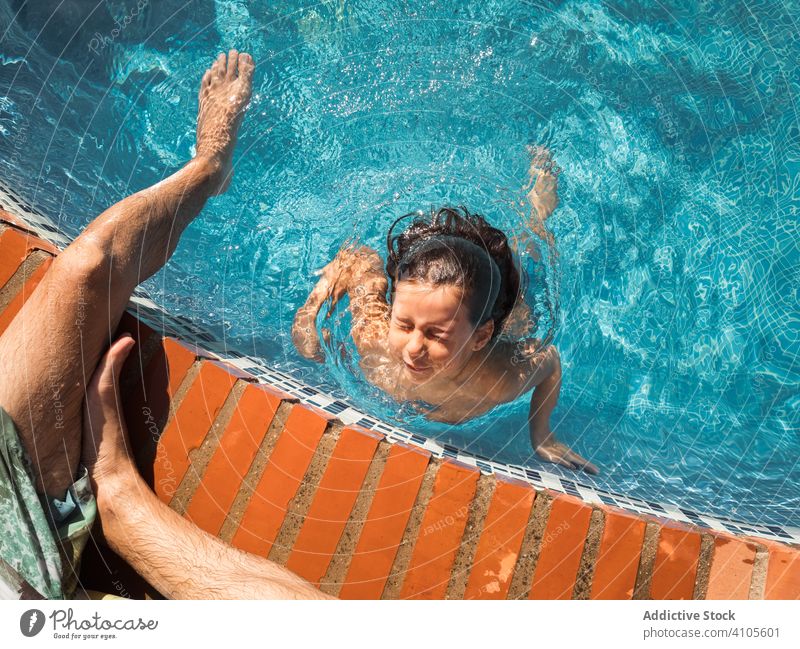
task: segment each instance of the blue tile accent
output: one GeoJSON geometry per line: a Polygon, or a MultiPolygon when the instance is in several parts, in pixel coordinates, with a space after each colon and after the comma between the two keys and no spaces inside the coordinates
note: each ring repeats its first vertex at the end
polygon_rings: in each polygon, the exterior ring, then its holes
{"type": "Polygon", "coordinates": [[[349,407],[345,404],[340,401],[335,401],[330,404],[326,405],[324,409],[329,412],[335,415],[339,414],[349,407]]]}
{"type": "Polygon", "coordinates": [[[411,433],[411,441],[420,445],[424,445],[427,441],[427,438],[417,434],[411,433]]]}
{"type": "Polygon", "coordinates": [[[567,494],[580,497],[580,495],[578,491],[572,483],[562,481],[563,486],[564,484],[564,489],[567,494]]]}
{"type": "Polygon", "coordinates": [[[457,448],[447,444],[443,444],[443,455],[451,458],[456,459],[458,455],[458,450],[457,448]]]}
{"type": "Polygon", "coordinates": [[[774,526],[767,526],[767,529],[771,532],[782,538],[788,539],[792,539],[792,536],[785,532],[782,527],[774,526]]]}

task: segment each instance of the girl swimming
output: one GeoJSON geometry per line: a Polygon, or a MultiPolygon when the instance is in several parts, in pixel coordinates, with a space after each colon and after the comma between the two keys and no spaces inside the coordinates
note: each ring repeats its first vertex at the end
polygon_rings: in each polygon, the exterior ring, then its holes
{"type": "MultiPolygon", "coordinates": [[[[366,379],[399,401],[430,403],[429,419],[458,424],[533,390],[528,418],[532,447],[543,460],[597,474],[595,466],[557,440],[550,428],[550,417],[558,401],[561,384],[560,356],[554,346],[544,346],[535,338],[510,339],[500,335],[519,297],[520,274],[506,235],[466,208],[443,207],[426,218],[418,217],[402,232],[394,233],[403,216],[393,224],[387,237],[388,254],[385,270],[378,252],[366,247],[344,247],[321,272],[321,278],[296,315],[292,331],[295,346],[304,357],[321,361],[322,353],[315,323],[320,307],[330,299],[332,307],[345,293],[349,296],[352,316],[351,334],[360,356],[360,364],[366,379]]],[[[543,238],[551,237],[543,223],[557,205],[557,175],[548,152],[539,148],[531,166],[532,229],[543,238]]]]}

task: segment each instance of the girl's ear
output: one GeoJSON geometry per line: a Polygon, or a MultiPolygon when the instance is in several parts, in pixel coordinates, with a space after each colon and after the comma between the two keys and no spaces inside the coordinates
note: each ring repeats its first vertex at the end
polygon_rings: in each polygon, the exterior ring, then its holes
{"type": "Polygon", "coordinates": [[[494,320],[491,319],[476,329],[473,340],[473,351],[478,351],[487,345],[491,338],[494,331],[494,327],[495,325],[494,320]]]}

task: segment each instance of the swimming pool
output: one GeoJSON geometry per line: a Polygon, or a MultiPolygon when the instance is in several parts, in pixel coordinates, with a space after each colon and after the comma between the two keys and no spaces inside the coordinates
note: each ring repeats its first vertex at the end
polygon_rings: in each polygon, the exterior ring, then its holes
{"type": "MultiPolygon", "coordinates": [[[[344,395],[369,413],[498,460],[539,465],[530,455],[524,399],[458,428],[431,425],[353,378],[351,354],[333,354],[323,369],[300,360],[289,340],[290,321],[313,283],[312,271],[328,261],[343,240],[355,237],[380,249],[387,227],[398,214],[439,203],[462,203],[512,232],[524,229],[522,204],[529,160],[525,144],[548,142],[561,168],[560,205],[550,221],[560,252],[556,266],[541,269],[559,303],[552,326],[564,369],[562,395],[552,423],[561,438],[602,468],[596,483],[609,489],[757,522],[797,523],[800,518],[798,407],[798,221],[797,28],[779,4],[734,9],[703,2],[688,10],[681,3],[373,2],[117,2],[82,13],[63,3],[0,2],[0,164],[6,181],[75,235],[101,208],[167,175],[192,153],[198,78],[216,52],[234,46],[251,52],[258,63],[253,104],[240,136],[236,178],[228,195],[212,202],[188,231],[172,262],[146,288],[168,310],[203,324],[238,350],[267,359],[271,365],[344,395]]],[[[331,325],[335,350],[344,339],[347,313],[337,312],[331,325]]]]}

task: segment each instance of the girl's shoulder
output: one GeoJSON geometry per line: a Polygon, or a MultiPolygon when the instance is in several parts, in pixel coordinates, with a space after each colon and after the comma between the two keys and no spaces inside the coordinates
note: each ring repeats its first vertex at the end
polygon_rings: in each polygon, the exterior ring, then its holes
{"type": "Polygon", "coordinates": [[[549,375],[553,352],[555,348],[551,346],[543,347],[540,340],[535,338],[524,338],[517,340],[499,340],[493,344],[486,367],[494,380],[493,398],[499,403],[510,401],[531,390],[549,375]]]}

